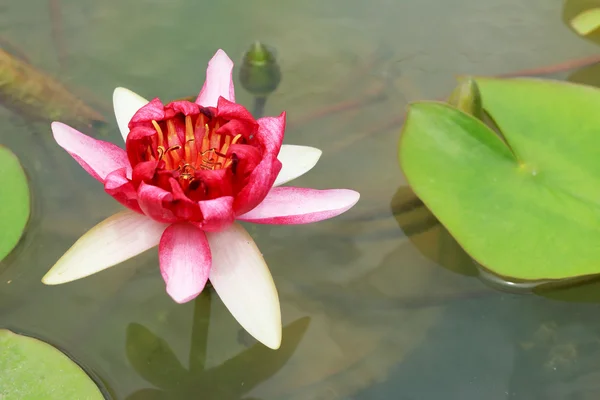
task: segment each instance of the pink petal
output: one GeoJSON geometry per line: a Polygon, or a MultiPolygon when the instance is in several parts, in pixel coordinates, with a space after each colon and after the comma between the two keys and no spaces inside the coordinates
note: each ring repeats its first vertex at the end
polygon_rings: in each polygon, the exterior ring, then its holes
{"type": "Polygon", "coordinates": [[[277,155],[279,152],[283,141],[286,123],[286,113],[282,112],[279,117],[263,117],[258,120],[259,128],[257,133],[257,137],[265,146],[267,152],[277,155]]]}
{"type": "Polygon", "coordinates": [[[84,134],[60,122],[52,122],[51,127],[56,142],[63,148],[91,175],[96,179],[103,182],[107,175],[116,170],[122,168],[130,167],[126,152],[119,147],[111,143],[95,139],[84,134]]]}
{"type": "Polygon", "coordinates": [[[360,194],[352,190],[342,189],[321,190],[291,187],[277,187],[272,189],[261,203],[255,208],[243,215],[238,216],[237,219],[250,222],[264,224],[302,224],[320,221],[334,217],[350,209],[359,200],[360,194]]]}
{"type": "MultiPolygon", "coordinates": [[[[217,116],[229,121],[234,120],[246,125],[251,129],[254,129],[258,127],[258,123],[252,115],[243,105],[235,103],[234,101],[230,101],[222,96],[218,98],[217,105],[217,116]]],[[[216,132],[224,132],[221,128],[216,132]]],[[[230,133],[234,133],[234,131],[229,131],[230,133]]]]}
{"type": "Polygon", "coordinates": [[[143,161],[138,163],[133,169],[131,173],[131,179],[135,182],[148,181],[152,180],[155,175],[157,167],[160,162],[153,160],[155,161],[143,161]]]}
{"type": "Polygon", "coordinates": [[[281,169],[282,165],[280,161],[274,155],[266,154],[250,175],[246,186],[237,194],[234,204],[234,210],[236,215],[240,215],[249,211],[256,207],[265,197],[271,189],[281,169]]]}
{"type": "Polygon", "coordinates": [[[166,190],[142,182],[138,188],[137,194],[139,206],[144,214],[154,220],[159,222],[168,223],[176,222],[178,220],[171,211],[165,207],[164,202],[172,202],[172,196],[170,192],[164,191],[166,190]]]}
{"type": "Polygon", "coordinates": [[[43,277],[42,282],[49,285],[61,284],[72,281],[91,275],[120,263],[145,251],[157,245],[166,226],[130,210],[126,210],[110,217],[98,224],[82,236],[57,262],[43,277]]]}
{"type": "Polygon", "coordinates": [[[210,200],[200,201],[199,204],[203,218],[202,229],[206,231],[219,231],[225,228],[234,222],[233,203],[233,196],[225,196],[210,200]]]}
{"type": "Polygon", "coordinates": [[[190,115],[194,115],[198,114],[199,110],[198,104],[187,101],[174,101],[167,104],[164,108],[170,108],[177,112],[179,112],[187,116],[190,115]]]}
{"type": "Polygon", "coordinates": [[[121,168],[121,169],[114,171],[107,176],[104,183],[105,192],[110,195],[121,204],[130,209],[139,213],[143,213],[139,206],[137,199],[137,193],[133,184],[127,177],[127,168],[121,168]]]}
{"type": "Polygon", "coordinates": [[[129,122],[128,126],[131,130],[135,124],[152,121],[153,120],[159,121],[165,119],[165,109],[162,103],[159,98],[154,98],[149,102],[136,111],[129,122]]]}
{"type": "Polygon", "coordinates": [[[281,343],[281,315],[278,294],[270,272],[258,248],[248,233],[241,225],[235,223],[221,232],[207,232],[212,254],[212,265],[209,276],[211,283],[226,307],[243,328],[251,335],[259,341],[270,348],[275,349],[279,348],[281,343]]]}
{"type": "Polygon", "coordinates": [[[178,220],[193,221],[201,220],[202,217],[199,204],[188,198],[181,187],[180,183],[175,178],[169,178],[169,183],[171,187],[172,200],[166,200],[167,204],[163,203],[166,208],[171,211],[178,220]]]}
{"type": "Polygon", "coordinates": [[[183,222],[170,225],[164,232],[160,240],[159,249],[159,258],[161,273],[166,285],[166,292],[178,303],[185,303],[196,297],[204,288],[207,281],[211,265],[211,253],[207,238],[203,231],[191,224],[183,222]]]}
{"type": "Polygon", "coordinates": [[[232,78],[233,61],[227,55],[223,50],[219,49],[209,62],[206,74],[206,79],[202,88],[195,102],[204,107],[216,107],[219,97],[221,96],[230,101],[235,102],[234,84],[232,78]]]}

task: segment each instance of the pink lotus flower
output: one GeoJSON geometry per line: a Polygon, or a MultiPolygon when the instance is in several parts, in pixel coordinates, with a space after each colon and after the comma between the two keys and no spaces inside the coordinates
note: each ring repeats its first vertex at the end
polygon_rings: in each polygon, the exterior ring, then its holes
{"type": "Polygon", "coordinates": [[[164,105],[157,99],[148,101],[124,88],[115,89],[113,99],[117,122],[126,144],[126,151],[113,144],[91,138],[60,122],[51,123],[54,138],[86,171],[104,185],[105,191],[129,209],[105,219],[81,237],[60,259],[41,280],[46,284],[55,285],[79,279],[113,266],[158,245],[160,269],[169,295],[178,303],[190,301],[200,293],[208,280],[237,321],[255,338],[270,348],[277,349],[281,341],[281,318],[278,296],[270,272],[252,238],[236,220],[265,224],[304,224],[334,217],[351,208],[360,198],[357,192],[343,189],[321,190],[278,186],[305,173],[315,165],[321,154],[320,150],[303,146],[282,145],[285,127],[285,115],[255,119],[244,107],[235,103],[232,75],[233,61],[220,49],[208,64],[205,83],[195,102],[177,101],[164,105]]]}

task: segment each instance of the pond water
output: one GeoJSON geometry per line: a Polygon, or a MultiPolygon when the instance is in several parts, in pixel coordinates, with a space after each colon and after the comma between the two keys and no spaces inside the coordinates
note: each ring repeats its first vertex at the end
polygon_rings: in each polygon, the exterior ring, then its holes
{"type": "MultiPolygon", "coordinates": [[[[600,393],[600,307],[593,283],[585,289],[551,292],[543,296],[509,293],[482,282],[474,265],[426,209],[416,204],[396,161],[400,121],[409,100],[445,97],[454,85],[457,73],[496,74],[547,65],[595,54],[597,47],[575,36],[561,21],[562,0],[387,0],[223,1],[5,0],[0,7],[0,36],[18,46],[33,65],[59,78],[81,97],[94,103],[108,122],[105,128],[87,132],[117,143],[120,139],[110,104],[113,88],[123,85],[149,98],[173,99],[196,94],[201,87],[207,61],[221,47],[239,64],[244,51],[257,39],[275,48],[284,78],[278,90],[267,100],[266,115],[288,111],[289,124],[284,143],[317,146],[325,152],[316,168],[292,183],[296,186],[353,188],[361,193],[361,200],[352,210],[335,219],[307,226],[248,226],[273,273],[281,301],[284,330],[282,348],[274,352],[250,339],[209,289],[196,300],[180,306],[166,296],[155,250],[88,278],[60,286],[44,286],[39,279],[83,232],[122,208],[52,140],[49,127],[0,108],[1,142],[20,156],[33,184],[34,212],[28,233],[16,251],[0,265],[0,326],[42,338],[65,350],[97,380],[110,400],[170,399],[400,399],[404,400],[597,399],[600,393]]],[[[253,99],[237,85],[237,101],[250,107],[253,99]]]]}

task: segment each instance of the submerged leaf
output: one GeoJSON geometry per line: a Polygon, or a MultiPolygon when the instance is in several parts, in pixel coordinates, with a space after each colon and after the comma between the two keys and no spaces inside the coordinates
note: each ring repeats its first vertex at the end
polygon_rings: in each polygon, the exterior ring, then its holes
{"type": "Polygon", "coordinates": [[[142,325],[135,323],[130,323],[127,329],[126,344],[127,358],[139,375],[149,382],[158,387],[165,389],[171,389],[177,386],[177,380],[172,377],[180,377],[187,374],[187,372],[178,359],[166,341],[153,333],[142,325]]]}
{"type": "Polygon", "coordinates": [[[27,178],[23,169],[17,157],[7,148],[0,146],[0,256],[0,260],[7,256],[18,243],[28,222],[30,213],[30,193],[27,178]]]}
{"type": "Polygon", "coordinates": [[[56,400],[72,399],[87,400],[103,400],[104,398],[99,389],[89,376],[74,362],[58,350],[50,345],[41,341],[30,337],[19,335],[7,330],[0,330],[0,399],[33,399],[56,400]]]}
{"type": "Polygon", "coordinates": [[[499,79],[477,78],[477,82],[482,94],[484,108],[500,129],[510,148],[490,129],[481,122],[449,105],[432,102],[415,103],[410,108],[402,136],[399,153],[401,166],[413,190],[470,255],[483,266],[501,276],[523,280],[554,280],[600,273],[600,160],[597,153],[600,148],[600,91],[589,87],[559,82],[534,79],[499,79]]]}
{"type": "Polygon", "coordinates": [[[104,117],[81,100],[58,81],[49,75],[37,69],[25,61],[14,56],[0,48],[0,101],[0,105],[28,119],[45,121],[60,120],[67,122],[77,127],[85,127],[98,122],[104,122],[104,117]]]}

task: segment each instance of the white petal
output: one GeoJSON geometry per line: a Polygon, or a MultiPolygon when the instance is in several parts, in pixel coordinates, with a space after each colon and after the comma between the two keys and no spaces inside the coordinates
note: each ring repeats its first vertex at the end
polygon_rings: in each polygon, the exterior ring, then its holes
{"type": "Polygon", "coordinates": [[[42,279],[43,283],[50,285],[65,283],[91,275],[115,265],[139,254],[157,245],[163,232],[168,225],[156,222],[145,216],[132,211],[127,210],[111,216],[94,227],[86,233],[64,254],[42,279]]]}
{"type": "Polygon", "coordinates": [[[113,93],[113,106],[118,126],[124,140],[126,140],[129,130],[128,125],[132,117],[138,110],[149,102],[149,101],[128,89],[121,87],[117,87],[113,93]]]}
{"type": "Polygon", "coordinates": [[[318,161],[322,153],[321,150],[313,147],[294,145],[282,145],[278,157],[279,160],[282,164],[282,168],[273,186],[278,186],[288,182],[304,174],[314,167],[318,161]]]}
{"type": "Polygon", "coordinates": [[[212,265],[209,277],[211,283],[225,305],[234,317],[249,334],[269,348],[278,349],[281,343],[281,315],[278,295],[270,272],[258,248],[248,233],[241,225],[235,223],[228,228],[220,232],[206,232],[212,253],[212,265]]]}

